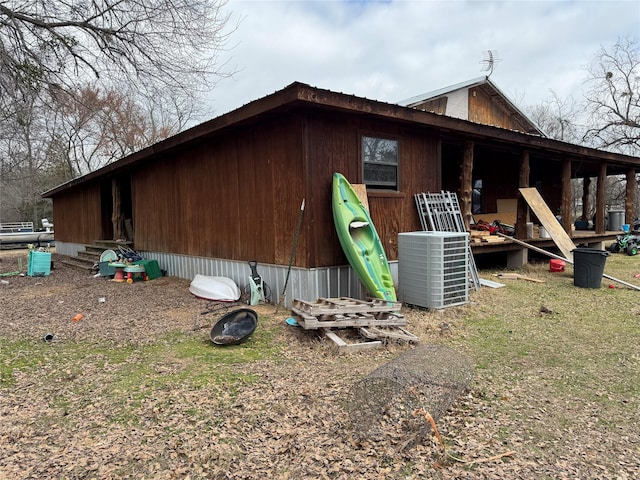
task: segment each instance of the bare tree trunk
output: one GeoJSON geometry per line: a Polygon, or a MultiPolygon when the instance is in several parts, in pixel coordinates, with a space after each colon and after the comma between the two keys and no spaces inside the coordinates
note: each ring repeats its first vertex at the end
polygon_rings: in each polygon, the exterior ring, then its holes
{"type": "Polygon", "coordinates": [[[472,210],[472,174],[473,166],[474,142],[469,141],[465,143],[460,183],[461,197],[461,208],[466,230],[470,229],[472,210]]]}
{"type": "Polygon", "coordinates": [[[635,216],[635,204],[636,184],[637,186],[635,170],[634,168],[629,168],[626,174],[626,183],[625,206],[625,223],[630,225],[633,227],[635,216]]]}
{"type": "MultiPolygon", "coordinates": [[[[515,229],[515,237],[523,239],[527,237],[527,231],[526,224],[529,220],[529,208],[523,197],[518,194],[517,205],[517,213],[515,229]]],[[[528,188],[530,185],[530,155],[528,150],[524,150],[521,155],[519,178],[519,188],[528,188]]]]}
{"type": "Polygon", "coordinates": [[[561,211],[562,225],[565,231],[571,236],[572,232],[572,225],[573,221],[572,214],[572,200],[571,177],[571,161],[568,157],[563,160],[562,171],[562,196],[561,211]]]}
{"type": "Polygon", "coordinates": [[[597,181],[596,206],[596,210],[595,233],[600,234],[604,234],[606,229],[605,221],[606,187],[606,178],[607,166],[605,162],[601,163],[597,181]]]}

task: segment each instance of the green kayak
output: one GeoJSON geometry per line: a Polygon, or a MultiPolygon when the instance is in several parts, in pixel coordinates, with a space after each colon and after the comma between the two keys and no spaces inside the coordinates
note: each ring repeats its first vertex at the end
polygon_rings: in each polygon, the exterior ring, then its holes
{"type": "Polygon", "coordinates": [[[373,297],[395,302],[397,299],[389,266],[383,247],[372,220],[351,185],[341,173],[334,173],[333,182],[332,204],[335,227],[343,250],[349,262],[361,281],[373,297]]]}

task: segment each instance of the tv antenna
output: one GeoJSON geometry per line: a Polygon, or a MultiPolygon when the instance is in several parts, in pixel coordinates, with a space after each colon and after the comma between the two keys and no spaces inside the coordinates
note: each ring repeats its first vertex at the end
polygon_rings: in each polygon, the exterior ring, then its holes
{"type": "Polygon", "coordinates": [[[485,68],[483,68],[483,71],[488,71],[487,78],[492,74],[496,63],[500,62],[502,60],[498,56],[498,52],[495,50],[488,50],[483,53],[483,59],[480,63],[485,65],[485,68]]]}

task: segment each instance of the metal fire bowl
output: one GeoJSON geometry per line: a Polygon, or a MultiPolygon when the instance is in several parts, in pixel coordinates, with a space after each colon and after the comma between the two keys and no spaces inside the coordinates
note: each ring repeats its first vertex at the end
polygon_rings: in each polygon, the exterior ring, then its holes
{"type": "Polygon", "coordinates": [[[226,314],[217,321],[212,328],[210,334],[211,341],[217,345],[237,345],[247,341],[256,329],[258,320],[258,315],[254,310],[246,308],[242,308],[233,311],[226,314]]]}

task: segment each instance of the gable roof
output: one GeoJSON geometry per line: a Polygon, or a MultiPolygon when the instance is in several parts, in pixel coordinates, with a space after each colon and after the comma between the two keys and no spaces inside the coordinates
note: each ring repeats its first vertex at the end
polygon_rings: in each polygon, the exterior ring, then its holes
{"type": "Polygon", "coordinates": [[[448,96],[453,93],[474,88],[478,88],[492,100],[498,103],[525,128],[525,133],[535,134],[546,137],[543,131],[530,119],[486,76],[482,76],[477,78],[432,91],[400,101],[398,104],[404,106],[414,108],[425,102],[448,96]]]}

